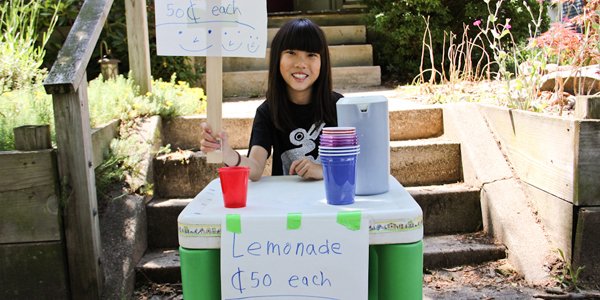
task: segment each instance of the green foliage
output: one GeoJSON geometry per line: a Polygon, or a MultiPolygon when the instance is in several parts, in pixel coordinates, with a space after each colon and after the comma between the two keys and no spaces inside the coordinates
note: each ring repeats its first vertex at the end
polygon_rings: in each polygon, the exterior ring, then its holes
{"type": "Polygon", "coordinates": [[[159,80],[153,82],[153,92],[145,95],[138,95],[139,89],[132,80],[120,75],[116,78],[104,81],[101,77],[90,82],[88,93],[90,99],[89,103],[92,127],[114,119],[129,120],[146,116],[159,115],[164,118],[170,118],[175,116],[197,114],[206,110],[206,98],[203,89],[190,87],[185,81],[176,81],[176,76],[172,76],[170,81],[166,82],[159,80]]]}
{"type": "MultiPolygon", "coordinates": [[[[463,8],[456,7],[452,10],[453,16],[459,17],[465,24],[471,24],[477,20],[487,20],[490,14],[494,14],[498,22],[504,23],[509,18],[511,27],[510,31],[515,43],[518,44],[526,42],[529,37],[536,36],[549,28],[549,19],[547,16],[547,8],[542,4],[542,17],[539,21],[537,31],[533,22],[537,22],[538,17],[536,12],[540,11],[540,3],[536,0],[497,0],[491,1],[487,0],[483,1],[475,1],[466,1],[463,8]],[[494,10],[499,6],[497,13],[489,10],[494,10]]],[[[450,29],[457,30],[462,28],[455,25],[450,29]]],[[[452,4],[455,1],[447,1],[452,4]]]]}
{"type": "Polygon", "coordinates": [[[369,36],[369,40],[373,45],[375,63],[383,67],[383,75],[405,81],[411,80],[419,71],[421,48],[425,26],[423,16],[431,16],[430,28],[435,49],[441,49],[445,30],[451,20],[450,12],[443,4],[441,0],[399,1],[375,0],[368,0],[364,2],[369,6],[369,11],[367,23],[369,36]]]}
{"type": "Polygon", "coordinates": [[[45,53],[44,47],[56,23],[57,19],[56,11],[51,15],[46,29],[40,34],[38,30],[38,19],[42,5],[37,1],[13,0],[8,0],[0,5],[0,46],[0,94],[9,91],[30,85],[35,82],[43,79],[47,70],[40,69],[45,53]],[[41,38],[37,46],[38,38],[41,38]]]}
{"type": "Polygon", "coordinates": [[[17,90],[6,92],[0,95],[0,150],[9,150],[14,149],[14,139],[13,128],[25,125],[31,125],[50,124],[51,129],[54,130],[53,121],[53,111],[51,98],[45,92],[42,86],[38,85],[31,85],[23,87],[17,90]]]}
{"type": "MultiPolygon", "coordinates": [[[[532,13],[523,5],[523,1],[509,0],[505,1],[473,0],[462,1],[442,0],[398,1],[366,0],[370,10],[367,22],[370,41],[373,45],[375,63],[384,67],[383,76],[405,82],[409,82],[419,74],[422,54],[422,48],[427,19],[429,16],[429,33],[431,37],[431,44],[427,36],[427,43],[435,55],[434,60],[434,65],[442,64],[443,55],[449,39],[447,34],[452,32],[456,36],[461,37],[465,31],[465,25],[472,26],[473,21],[485,19],[491,14],[488,9],[487,2],[493,10],[498,2],[504,2],[496,15],[498,22],[503,22],[510,17],[511,33],[515,44],[524,43],[530,36],[532,13]]],[[[486,50],[490,52],[490,48],[478,50],[473,50],[470,54],[473,61],[478,61],[486,50]]],[[[539,3],[535,0],[524,0],[534,13],[540,8],[539,3]]],[[[539,29],[547,28],[548,20],[544,12],[539,29]]],[[[432,64],[429,60],[425,60],[424,69],[432,68],[432,64]]],[[[471,31],[469,38],[473,39],[478,32],[471,31]]],[[[447,70],[449,66],[447,57],[443,67],[447,70]]]]}
{"type": "MultiPolygon", "coordinates": [[[[62,46],[66,38],[71,25],[72,25],[78,14],[83,3],[81,0],[63,0],[59,1],[55,0],[37,0],[40,4],[39,19],[37,26],[37,31],[44,31],[51,27],[53,15],[55,11],[58,17],[55,24],[54,29],[50,35],[48,40],[45,45],[46,55],[41,66],[49,70],[56,58],[58,53],[62,46]]],[[[40,45],[40,40],[38,39],[38,45],[40,45]]]]}
{"type": "Polygon", "coordinates": [[[109,192],[109,188],[112,184],[116,183],[121,182],[125,179],[125,172],[122,166],[125,157],[112,154],[110,154],[99,166],[95,168],[95,178],[97,195],[98,199],[110,198],[109,192]]]}
{"type": "Polygon", "coordinates": [[[148,96],[150,102],[156,109],[149,114],[154,114],[159,115],[163,118],[167,119],[176,116],[196,114],[206,111],[206,96],[202,88],[192,87],[185,81],[178,81],[174,73],[168,82],[159,80],[153,82],[153,93],[148,96]],[[176,104],[174,99],[178,99],[176,104]]]}
{"type": "Polygon", "coordinates": [[[558,272],[559,273],[552,276],[557,280],[561,287],[568,291],[577,291],[581,288],[580,284],[579,277],[581,273],[585,267],[578,267],[576,270],[573,266],[565,256],[563,251],[560,249],[556,249],[560,256],[562,267],[558,272]]]}
{"type": "MultiPolygon", "coordinates": [[[[186,82],[176,80],[174,75],[168,83],[161,80],[153,81],[154,92],[146,95],[138,95],[139,89],[131,79],[127,79],[120,74],[117,78],[105,81],[100,77],[89,82],[88,90],[90,118],[91,127],[95,127],[115,119],[126,121],[150,115],[159,115],[164,118],[170,118],[175,116],[196,114],[204,112],[206,108],[206,97],[202,89],[190,87],[186,82]]],[[[0,95],[0,151],[14,149],[14,141],[13,128],[24,125],[50,124],[54,132],[53,120],[54,122],[51,96],[46,94],[42,85],[38,84],[7,92],[0,95]]]]}

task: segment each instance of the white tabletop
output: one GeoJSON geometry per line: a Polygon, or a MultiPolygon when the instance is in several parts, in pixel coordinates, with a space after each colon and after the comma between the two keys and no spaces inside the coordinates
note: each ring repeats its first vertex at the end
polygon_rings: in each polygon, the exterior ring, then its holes
{"type": "Polygon", "coordinates": [[[180,246],[190,249],[211,249],[220,248],[220,236],[222,219],[228,214],[234,214],[265,217],[274,216],[284,216],[290,213],[301,213],[305,215],[318,215],[322,214],[335,216],[339,211],[354,211],[359,210],[364,218],[368,218],[369,228],[369,244],[405,244],[420,241],[423,237],[423,225],[422,210],[412,197],[393,176],[389,176],[389,184],[390,190],[386,193],[368,196],[356,196],[354,205],[330,205],[326,203],[324,181],[305,181],[297,176],[272,176],[263,178],[257,182],[249,182],[246,207],[233,209],[224,207],[219,179],[215,179],[200,192],[184,209],[178,217],[178,234],[180,246]]]}

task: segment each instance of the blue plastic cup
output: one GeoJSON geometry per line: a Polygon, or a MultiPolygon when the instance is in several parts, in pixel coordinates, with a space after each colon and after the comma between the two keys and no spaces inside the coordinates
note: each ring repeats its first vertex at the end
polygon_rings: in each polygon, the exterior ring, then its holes
{"type": "Polygon", "coordinates": [[[331,205],[345,205],[354,203],[355,196],[356,168],[356,164],[357,154],[345,155],[333,155],[329,156],[322,153],[320,156],[322,164],[327,203],[331,205]]]}

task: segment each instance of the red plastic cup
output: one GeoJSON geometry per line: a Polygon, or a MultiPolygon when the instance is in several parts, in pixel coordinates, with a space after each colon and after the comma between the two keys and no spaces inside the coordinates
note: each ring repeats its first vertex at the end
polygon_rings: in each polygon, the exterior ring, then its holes
{"type": "Polygon", "coordinates": [[[249,171],[250,171],[249,167],[241,167],[227,167],[219,168],[219,174],[223,196],[224,204],[225,208],[241,208],[246,206],[248,186],[249,171]]]}

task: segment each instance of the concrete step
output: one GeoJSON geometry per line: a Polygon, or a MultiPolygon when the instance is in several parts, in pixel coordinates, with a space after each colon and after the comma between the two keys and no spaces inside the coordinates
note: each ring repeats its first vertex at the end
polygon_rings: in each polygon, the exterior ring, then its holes
{"type": "Polygon", "coordinates": [[[448,234],[477,232],[483,229],[481,204],[480,199],[480,189],[469,186],[463,183],[453,184],[426,186],[406,187],[406,189],[416,201],[423,211],[424,219],[424,232],[426,236],[448,234]]]}
{"type": "Polygon", "coordinates": [[[329,26],[359,25],[366,25],[366,13],[359,9],[357,10],[347,10],[328,12],[304,13],[300,12],[292,13],[270,14],[268,18],[268,28],[278,28],[291,19],[303,17],[311,20],[322,27],[329,26]]]}
{"type": "MultiPolygon", "coordinates": [[[[373,53],[372,46],[368,44],[363,44],[361,45],[343,45],[331,46],[329,47],[330,53],[331,65],[333,68],[340,67],[365,66],[373,66],[373,53]]],[[[223,57],[223,72],[257,71],[264,71],[268,70],[268,59],[270,55],[270,49],[267,49],[265,58],[223,57]]]]}
{"type": "MultiPolygon", "coordinates": [[[[326,37],[327,42],[330,46],[337,45],[343,45],[362,44],[366,43],[366,25],[344,25],[342,26],[325,26],[321,27],[326,37]]],[[[273,38],[276,34],[280,28],[268,28],[267,35],[267,47],[270,47],[273,38]]]]}
{"type": "Polygon", "coordinates": [[[148,247],[149,249],[172,248],[176,248],[178,244],[177,219],[182,210],[194,199],[192,198],[176,198],[172,199],[154,199],[149,202],[146,207],[147,233],[148,231],[147,239],[148,247]]]}
{"type": "MultiPolygon", "coordinates": [[[[256,71],[223,72],[222,77],[222,81],[223,97],[256,97],[265,95],[267,84],[268,70],[258,70],[256,71]]],[[[381,85],[381,71],[379,66],[354,66],[350,67],[332,67],[332,74],[333,88],[340,89],[362,87],[371,87],[381,85]]],[[[202,86],[206,86],[206,79],[204,74],[201,78],[202,86]]]]}
{"type": "MultiPolygon", "coordinates": [[[[391,174],[401,183],[405,186],[428,185],[435,185],[460,182],[462,178],[460,155],[460,145],[452,142],[438,143],[425,142],[421,144],[413,142],[409,145],[404,145],[399,142],[392,142],[390,162],[391,166],[391,174]]],[[[204,186],[217,177],[220,164],[208,164],[204,154],[199,151],[189,151],[185,150],[156,157],[153,162],[154,182],[154,193],[157,197],[166,198],[191,198],[201,191],[204,186]]],[[[268,160],[263,175],[270,175],[271,164],[268,160]]],[[[244,156],[247,150],[238,150],[244,156]]]]}
{"type": "Polygon", "coordinates": [[[222,166],[219,164],[207,164],[205,155],[199,151],[180,151],[155,157],[153,162],[154,188],[154,193],[155,197],[168,198],[192,198],[200,192],[209,182],[218,177],[218,168],[222,166]]]}
{"type": "MultiPolygon", "coordinates": [[[[482,218],[479,194],[479,189],[469,187],[463,184],[454,184],[452,185],[410,187],[406,189],[412,195],[423,210],[425,235],[432,235],[476,232],[482,229],[482,218]]],[[[149,202],[146,208],[147,219],[148,243],[148,248],[174,248],[178,246],[177,233],[177,218],[179,214],[192,199],[192,196],[188,198],[156,198],[149,202]]]]}
{"type": "MultiPolygon", "coordinates": [[[[404,109],[396,109],[394,102],[390,101],[389,121],[390,133],[390,140],[396,141],[434,138],[443,135],[443,109],[432,107],[404,109]]],[[[246,149],[248,145],[253,120],[256,108],[263,101],[241,101],[237,103],[224,103],[222,127],[228,131],[230,144],[237,149],[246,149]],[[226,111],[228,106],[235,107],[235,111],[226,111]]],[[[171,145],[171,149],[200,149],[200,124],[206,120],[204,116],[183,116],[164,121],[162,131],[163,143],[171,145]]],[[[349,93],[345,96],[354,95],[349,93]]]]}
{"type": "MultiPolygon", "coordinates": [[[[480,235],[469,234],[471,235],[456,235],[429,237],[424,237],[424,268],[428,269],[447,268],[464,265],[481,263],[481,262],[498,260],[506,257],[506,250],[504,246],[495,244],[480,235]]],[[[141,281],[160,283],[172,283],[181,282],[180,265],[180,260],[177,248],[170,248],[168,249],[150,249],[139,262],[136,268],[136,278],[141,281]]]]}
{"type": "Polygon", "coordinates": [[[391,174],[404,186],[422,186],[461,182],[463,180],[461,159],[460,144],[455,142],[441,141],[435,140],[424,140],[394,141],[390,142],[390,162],[391,174]]]}
{"type": "Polygon", "coordinates": [[[488,261],[493,261],[506,258],[506,247],[503,245],[496,244],[480,232],[479,233],[462,235],[451,235],[424,237],[424,268],[429,269],[450,268],[465,265],[479,264],[488,261]]]}

